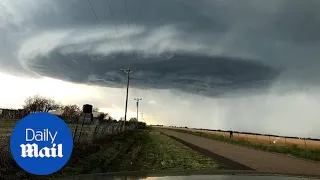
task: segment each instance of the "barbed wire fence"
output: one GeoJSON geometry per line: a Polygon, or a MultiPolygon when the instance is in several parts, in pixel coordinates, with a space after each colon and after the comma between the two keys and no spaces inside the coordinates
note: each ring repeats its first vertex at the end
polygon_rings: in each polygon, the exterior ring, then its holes
{"type": "MultiPolygon", "coordinates": [[[[142,122],[136,122],[126,121],[125,131],[123,127],[124,125],[124,121],[109,120],[103,119],[103,120],[95,118],[90,121],[86,121],[80,116],[58,116],[64,120],[69,127],[73,137],[74,144],[83,143],[94,143],[102,139],[107,136],[112,136],[128,131],[136,129],[141,129],[147,126],[142,122]]],[[[4,148],[9,148],[10,136],[12,131],[16,123],[24,116],[20,114],[0,114],[0,151],[4,148]]]]}
{"type": "Polygon", "coordinates": [[[108,120],[102,120],[96,119],[88,123],[82,120],[74,122],[69,122],[68,124],[73,136],[73,140],[75,144],[82,143],[94,143],[104,138],[109,136],[113,136],[124,132],[136,129],[140,129],[145,128],[146,124],[142,122],[132,122],[130,121],[126,122],[126,125],[125,130],[123,129],[124,123],[124,121],[108,120]]]}
{"type": "MultiPolygon", "coordinates": [[[[139,129],[146,127],[146,124],[142,122],[126,122],[126,127],[124,131],[124,121],[109,120],[103,119],[91,119],[91,121],[87,121],[81,120],[81,117],[77,116],[68,116],[66,117],[61,117],[66,123],[69,127],[73,137],[75,148],[91,147],[90,144],[100,144],[107,143],[112,142],[113,137],[126,131],[134,130],[139,129]],[[108,137],[112,137],[111,139],[108,137]]],[[[19,172],[19,169],[12,157],[10,151],[10,137],[13,129],[20,119],[25,117],[18,113],[12,113],[11,111],[8,113],[0,114],[0,177],[4,177],[13,173],[19,172]]]]}

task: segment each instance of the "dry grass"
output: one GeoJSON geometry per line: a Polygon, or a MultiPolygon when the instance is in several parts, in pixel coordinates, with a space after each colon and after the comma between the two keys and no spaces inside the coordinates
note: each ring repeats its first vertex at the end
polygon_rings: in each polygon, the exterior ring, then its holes
{"type": "MultiPolygon", "coordinates": [[[[302,139],[288,138],[271,136],[257,135],[247,134],[237,133],[233,133],[233,138],[236,139],[240,139],[257,142],[265,144],[270,144],[282,146],[295,145],[301,148],[316,149],[320,149],[320,141],[311,140],[307,139],[302,139]]],[[[214,134],[218,135],[222,135],[226,137],[230,137],[228,132],[210,131],[206,130],[202,130],[188,129],[188,130],[196,132],[201,132],[214,134]]]]}
{"type": "Polygon", "coordinates": [[[268,136],[259,136],[248,134],[249,135],[239,133],[241,134],[234,133],[234,138],[229,138],[228,133],[224,132],[217,132],[186,129],[184,128],[167,128],[176,131],[190,134],[202,137],[220,141],[247,147],[259,150],[270,152],[274,152],[288,155],[293,156],[300,158],[312,160],[316,161],[320,161],[320,149],[306,146],[299,147],[297,144],[292,144],[296,141],[291,142],[287,142],[281,143],[272,143],[270,135],[270,141],[268,136]]]}

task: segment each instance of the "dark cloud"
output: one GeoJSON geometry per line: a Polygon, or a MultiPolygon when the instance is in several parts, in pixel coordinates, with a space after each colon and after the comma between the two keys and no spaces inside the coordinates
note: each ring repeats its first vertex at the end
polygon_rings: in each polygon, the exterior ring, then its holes
{"type": "Polygon", "coordinates": [[[126,80],[124,75],[118,68],[132,67],[140,70],[132,74],[133,86],[140,88],[152,88],[177,89],[188,92],[197,93],[208,96],[219,95],[235,89],[266,88],[281,76],[298,82],[307,81],[311,84],[320,84],[320,79],[314,76],[320,69],[317,59],[320,54],[316,49],[320,47],[320,15],[319,10],[320,4],[318,0],[303,1],[299,0],[255,0],[229,1],[217,0],[213,1],[169,0],[143,0],[127,1],[127,13],[125,7],[125,0],[90,0],[103,28],[100,29],[87,0],[56,1],[44,1],[38,4],[26,4],[15,9],[0,31],[1,47],[0,62],[3,70],[21,72],[30,70],[44,76],[48,76],[79,83],[99,84],[103,86],[122,87],[126,80]],[[44,32],[67,32],[73,32],[54,44],[54,38],[41,40],[40,35],[44,32]],[[106,35],[95,37],[91,37],[82,42],[74,40],[83,36],[93,36],[102,32],[106,35]],[[22,47],[34,48],[21,56],[22,47]],[[30,42],[36,37],[41,43],[25,45],[30,42]],[[134,34],[135,28],[142,28],[141,32],[134,34]],[[162,27],[167,27],[172,30],[160,31],[162,27]],[[45,46],[51,46],[46,50],[38,50],[45,46]],[[124,38],[123,32],[132,34],[124,38]],[[107,44],[111,52],[101,53],[108,50],[107,44]]]}
{"type": "MultiPolygon", "coordinates": [[[[90,8],[88,0],[1,0],[0,5],[0,71],[10,74],[37,77],[46,76],[77,83],[113,87],[124,87],[126,83],[126,74],[118,69],[130,67],[139,69],[132,74],[128,108],[136,108],[132,97],[143,97],[140,110],[160,123],[183,126],[219,129],[231,129],[245,131],[309,137],[318,137],[320,98],[319,92],[320,82],[319,74],[320,70],[320,0],[165,0],[127,0],[127,14],[125,8],[124,0],[90,0],[101,24],[100,28],[90,8]],[[154,105],[146,104],[150,101],[156,101],[154,105]]],[[[2,75],[1,84],[12,84],[1,89],[5,104],[15,104],[28,94],[37,91],[45,93],[55,99],[59,97],[67,103],[91,103],[101,108],[120,109],[124,108],[126,90],[122,88],[104,88],[72,85],[68,86],[54,80],[25,81],[39,83],[21,89],[20,79],[2,75]],[[40,82],[48,86],[47,82],[52,82],[51,88],[61,90],[51,94],[40,82]]]]}
{"type": "MultiPolygon", "coordinates": [[[[320,40],[319,32],[320,28],[319,24],[320,18],[320,14],[318,11],[320,7],[320,2],[316,0],[303,1],[297,0],[271,0],[267,2],[250,0],[245,0],[240,2],[234,1],[221,1],[217,0],[213,1],[185,1],[177,0],[171,1],[167,0],[161,1],[151,0],[143,0],[127,1],[127,12],[126,14],[124,1],[104,0],[91,0],[94,9],[101,22],[104,26],[114,26],[114,22],[117,24],[124,24],[145,25],[149,27],[157,27],[166,24],[172,24],[180,27],[185,31],[189,31],[201,33],[225,33],[235,27],[240,27],[253,37],[265,36],[274,38],[276,40],[292,41],[296,43],[316,42],[320,40]]],[[[96,26],[96,20],[91,10],[87,0],[74,0],[68,1],[58,0],[50,4],[44,4],[37,14],[28,23],[31,21],[33,25],[40,29],[54,29],[66,27],[96,26]]]]}
{"type": "MultiPolygon", "coordinates": [[[[224,11],[218,6],[212,6],[212,9],[217,13],[208,16],[199,11],[200,6],[196,3],[191,1],[187,2],[175,0],[171,1],[166,0],[162,1],[148,0],[143,0],[127,1],[127,12],[125,9],[125,5],[124,0],[117,1],[113,0],[91,0],[91,3],[101,23],[104,27],[114,26],[114,23],[119,24],[147,25],[149,27],[155,27],[167,24],[181,25],[182,27],[189,28],[195,31],[204,30],[220,30],[220,32],[225,32],[227,24],[232,25],[222,17],[214,17],[224,11]]],[[[32,24],[42,29],[55,29],[63,27],[71,27],[96,26],[97,23],[89,4],[87,0],[72,0],[68,1],[58,0],[53,3],[43,5],[44,9],[39,9],[38,15],[31,20],[32,24]]]]}
{"type": "Polygon", "coordinates": [[[220,95],[235,89],[258,87],[262,86],[266,87],[276,78],[280,71],[258,62],[229,57],[214,57],[189,53],[179,53],[167,55],[142,57],[137,53],[119,53],[108,56],[95,56],[81,53],[77,54],[63,54],[55,50],[44,56],[36,56],[37,61],[30,66],[31,70],[43,75],[79,83],[92,83],[110,87],[125,87],[127,79],[126,74],[119,69],[129,67],[136,70],[131,77],[133,87],[141,88],[164,89],[174,89],[211,96],[216,95],[220,95]],[[100,59],[98,62],[92,59],[100,59]]]}

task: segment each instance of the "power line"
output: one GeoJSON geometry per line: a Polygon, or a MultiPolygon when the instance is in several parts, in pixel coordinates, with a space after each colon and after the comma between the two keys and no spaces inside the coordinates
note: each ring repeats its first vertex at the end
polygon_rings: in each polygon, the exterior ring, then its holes
{"type": "MultiPolygon", "coordinates": [[[[108,40],[107,35],[106,35],[102,25],[100,22],[100,20],[96,13],[90,0],[87,0],[91,8],[91,10],[93,13],[99,25],[99,26],[104,33],[105,38],[108,40]]],[[[117,34],[117,38],[120,39],[120,38],[119,37],[119,32],[116,24],[113,18],[115,16],[113,16],[114,14],[112,10],[112,8],[109,0],[106,2],[108,2],[108,6],[111,16],[112,21],[117,34]]],[[[121,39],[120,41],[120,45],[122,52],[123,50],[121,39]]]]}
{"type": "Polygon", "coordinates": [[[127,21],[127,24],[129,31],[131,38],[132,36],[132,34],[130,26],[130,22],[128,13],[127,2],[128,1],[124,0],[125,10],[127,19],[126,23],[127,21]]]}
{"type": "Polygon", "coordinates": [[[87,0],[90,6],[90,8],[95,17],[95,18],[97,22],[105,37],[108,42],[108,38],[107,35],[106,35],[103,27],[101,23],[100,24],[100,20],[96,13],[90,0],[87,0]]]}
{"type": "Polygon", "coordinates": [[[114,17],[114,14],[111,7],[110,0],[107,0],[108,6],[111,16],[111,18],[113,22],[113,24],[115,28],[117,35],[118,40],[119,38],[121,50],[123,51],[123,48],[121,39],[119,37],[119,32],[116,24],[113,17],[114,17]]]}
{"type": "Polygon", "coordinates": [[[88,0],[88,2],[91,8],[91,10],[93,13],[97,21],[100,26],[101,29],[103,29],[103,28],[100,22],[99,18],[96,13],[94,9],[90,0],[88,0]]]}

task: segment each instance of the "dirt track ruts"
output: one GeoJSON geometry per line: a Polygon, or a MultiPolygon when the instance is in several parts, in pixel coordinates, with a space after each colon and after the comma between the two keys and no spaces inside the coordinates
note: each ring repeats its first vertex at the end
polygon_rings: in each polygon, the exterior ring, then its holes
{"type": "Polygon", "coordinates": [[[217,155],[222,156],[236,162],[251,168],[259,172],[282,173],[288,174],[311,175],[320,176],[320,163],[301,159],[275,153],[271,153],[257,150],[235,145],[214,140],[193,135],[170,130],[161,128],[159,128],[160,131],[170,136],[172,136],[212,152],[217,155]]]}

